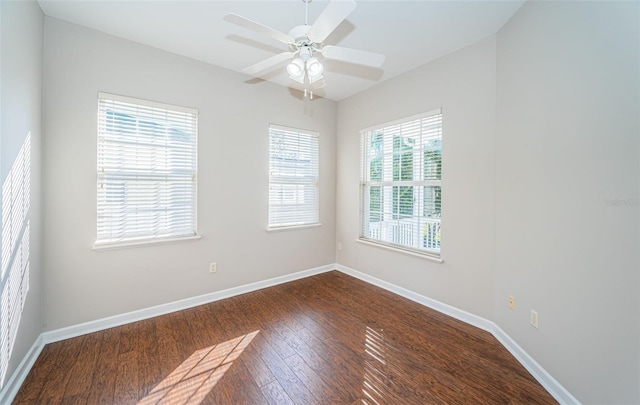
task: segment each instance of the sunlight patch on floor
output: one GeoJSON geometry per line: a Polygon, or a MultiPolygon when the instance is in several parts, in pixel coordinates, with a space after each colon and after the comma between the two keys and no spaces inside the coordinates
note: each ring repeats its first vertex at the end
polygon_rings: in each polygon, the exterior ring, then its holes
{"type": "Polygon", "coordinates": [[[401,400],[394,391],[395,381],[401,377],[401,371],[390,362],[392,358],[392,348],[386,341],[383,329],[376,330],[367,326],[365,336],[365,350],[364,373],[362,385],[362,393],[363,397],[361,401],[363,405],[382,405],[392,403],[401,403],[401,400]]]}
{"type": "Polygon", "coordinates": [[[196,351],[175,369],[143,398],[139,401],[137,405],[164,404],[200,404],[230,367],[260,331],[255,331],[248,334],[196,351]]]}

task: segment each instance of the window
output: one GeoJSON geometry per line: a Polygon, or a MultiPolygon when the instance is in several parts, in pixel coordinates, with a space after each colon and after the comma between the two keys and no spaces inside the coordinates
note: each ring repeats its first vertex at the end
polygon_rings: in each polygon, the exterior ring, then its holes
{"type": "Polygon", "coordinates": [[[97,236],[96,247],[171,240],[197,236],[196,227],[197,122],[197,110],[165,105],[153,102],[100,93],[98,105],[98,131],[97,236]]]}
{"type": "Polygon", "coordinates": [[[440,253],[441,191],[442,163],[442,115],[439,109],[421,115],[362,131],[361,138],[362,166],[360,187],[361,217],[360,240],[368,241],[438,257],[440,253]]]}
{"type": "Polygon", "coordinates": [[[319,221],[319,137],[317,133],[278,126],[270,124],[269,131],[269,202],[268,229],[299,226],[318,225],[319,221]]]}

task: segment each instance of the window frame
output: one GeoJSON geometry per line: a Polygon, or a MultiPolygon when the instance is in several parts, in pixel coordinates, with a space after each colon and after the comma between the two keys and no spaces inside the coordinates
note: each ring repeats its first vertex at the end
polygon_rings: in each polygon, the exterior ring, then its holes
{"type": "MultiPolygon", "coordinates": [[[[198,233],[198,217],[197,213],[198,189],[198,109],[168,104],[148,100],[102,92],[98,92],[97,115],[97,128],[96,149],[97,153],[96,226],[96,240],[93,247],[94,250],[102,250],[188,241],[202,238],[198,233]],[[179,234],[177,233],[157,236],[151,233],[139,236],[116,238],[101,238],[100,232],[101,220],[101,186],[106,184],[105,168],[101,167],[101,153],[106,154],[101,148],[105,145],[104,133],[101,133],[100,124],[106,125],[107,117],[101,115],[104,101],[130,105],[132,109],[142,109],[146,114],[154,110],[163,111],[168,115],[184,115],[186,121],[190,120],[188,136],[193,139],[187,143],[190,151],[189,158],[184,160],[191,162],[191,170],[181,173],[182,178],[191,177],[192,186],[186,195],[192,195],[186,212],[189,212],[189,218],[186,222],[191,224],[192,231],[179,234]]],[[[180,170],[164,165],[160,170],[169,172],[164,177],[174,176],[173,181],[165,178],[164,182],[160,179],[155,180],[161,184],[174,184],[180,170]]],[[[127,171],[131,178],[123,181],[139,181],[145,178],[144,168],[137,172],[127,171]]],[[[161,123],[160,114],[143,117],[151,120],[146,124],[165,125],[165,129],[177,129],[161,123]]],[[[166,152],[186,149],[174,148],[164,146],[166,152]]],[[[140,114],[134,116],[137,124],[140,118],[140,114]]],[[[126,206],[125,197],[120,206],[126,206]]],[[[123,175],[124,171],[111,171],[123,175]]],[[[168,207],[170,202],[159,207],[168,207]]],[[[142,133],[136,127],[136,134],[142,133]]],[[[117,153],[109,156],[116,157],[117,153]]],[[[153,160],[154,164],[160,160],[153,160]]],[[[121,110],[127,108],[121,106],[121,110]]],[[[152,171],[157,169],[148,169],[152,171]]]]}
{"type": "Polygon", "coordinates": [[[434,110],[365,128],[360,131],[360,165],[361,169],[359,188],[359,228],[357,241],[366,244],[429,259],[438,262],[442,262],[441,248],[442,186],[442,136],[443,130],[442,107],[434,110]],[[385,130],[389,130],[396,126],[408,125],[419,120],[421,125],[419,131],[421,142],[418,149],[414,145],[409,147],[410,152],[396,151],[396,135],[383,134],[385,130]],[[396,236],[389,236],[383,229],[397,223],[396,230],[405,224],[399,223],[404,219],[416,222],[417,226],[411,224],[410,243],[405,244],[398,242],[396,236]],[[425,155],[429,151],[425,146],[432,140],[439,141],[439,159],[429,161],[425,155]],[[439,136],[426,138],[422,123],[424,119],[436,121],[435,131],[439,136]],[[378,210],[372,210],[371,199],[372,187],[379,187],[378,210]],[[411,187],[411,193],[404,203],[398,194],[397,202],[393,197],[405,187],[411,187]],[[372,151],[371,136],[381,136],[380,142],[384,142],[378,151],[372,151]],[[433,205],[427,205],[427,190],[432,193],[439,193],[429,200],[433,205]],[[372,152],[380,156],[380,163],[376,162],[377,170],[374,165],[372,152]],[[404,178],[402,169],[406,167],[412,174],[409,178],[404,178]],[[436,179],[427,174],[427,170],[432,170],[435,163],[436,179]],[[380,223],[378,232],[371,228],[371,223],[380,223]],[[391,211],[385,209],[386,199],[391,201],[391,211]],[[427,213],[427,206],[436,211],[435,215],[427,213]],[[408,208],[412,210],[412,215],[400,212],[408,208]],[[433,245],[437,236],[437,250],[426,245],[433,245]],[[410,160],[405,164],[405,153],[410,153],[410,160]],[[420,173],[418,180],[413,180],[416,173],[420,173]],[[420,166],[414,168],[415,162],[420,162],[420,166]],[[370,221],[375,216],[380,218],[376,221],[370,221]],[[375,179],[370,178],[374,173],[378,174],[375,179]],[[371,234],[379,233],[378,239],[371,234]],[[391,144],[391,152],[387,151],[391,144]]]}
{"type": "MultiPolygon", "coordinates": [[[[322,225],[320,221],[320,134],[316,131],[296,128],[270,123],[268,130],[268,187],[267,210],[267,232],[276,231],[315,227],[322,225]],[[288,177],[291,179],[292,175],[284,176],[280,176],[280,182],[275,181],[274,170],[272,158],[272,138],[275,134],[275,131],[283,131],[292,134],[296,134],[298,137],[305,136],[316,141],[308,141],[309,145],[313,144],[315,155],[311,157],[312,161],[316,165],[310,169],[314,176],[314,182],[304,181],[297,182],[285,179],[288,177]],[[272,192],[274,184],[285,185],[293,185],[305,187],[312,185],[314,189],[315,198],[314,209],[315,217],[312,221],[282,222],[272,222],[273,208],[272,192]]],[[[305,205],[303,203],[295,205],[305,205]]]]}

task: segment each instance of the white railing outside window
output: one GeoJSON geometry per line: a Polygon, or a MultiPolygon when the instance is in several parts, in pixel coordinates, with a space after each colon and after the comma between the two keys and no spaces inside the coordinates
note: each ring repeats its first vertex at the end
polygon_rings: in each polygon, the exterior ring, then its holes
{"type": "Polygon", "coordinates": [[[369,224],[368,235],[369,239],[389,240],[396,244],[429,250],[439,250],[440,246],[440,219],[422,219],[417,223],[413,221],[403,219],[395,221],[385,221],[373,222],[369,224]]]}

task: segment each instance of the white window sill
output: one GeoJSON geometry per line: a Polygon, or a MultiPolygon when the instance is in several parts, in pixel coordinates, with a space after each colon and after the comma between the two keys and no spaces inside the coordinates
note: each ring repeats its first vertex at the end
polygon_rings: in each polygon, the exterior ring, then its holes
{"type": "Polygon", "coordinates": [[[310,228],[318,227],[322,225],[321,223],[315,223],[313,224],[295,225],[291,226],[269,227],[265,228],[267,232],[272,232],[283,231],[299,229],[310,228]]]}
{"type": "Polygon", "coordinates": [[[418,251],[406,249],[398,248],[386,244],[374,242],[370,240],[357,238],[356,242],[367,245],[385,249],[417,257],[438,263],[442,263],[444,262],[442,258],[433,254],[426,252],[423,253],[418,251]]]}
{"type": "Polygon", "coordinates": [[[161,239],[155,240],[149,240],[133,241],[110,243],[98,243],[94,244],[93,249],[95,251],[101,251],[137,247],[142,246],[159,245],[192,241],[201,239],[201,235],[195,235],[193,236],[161,239]]]}

